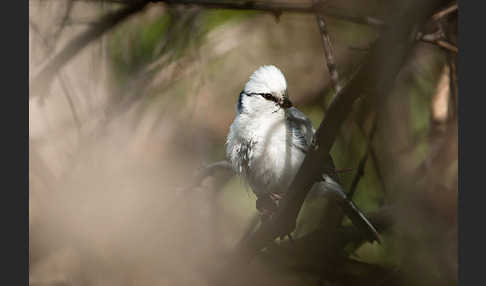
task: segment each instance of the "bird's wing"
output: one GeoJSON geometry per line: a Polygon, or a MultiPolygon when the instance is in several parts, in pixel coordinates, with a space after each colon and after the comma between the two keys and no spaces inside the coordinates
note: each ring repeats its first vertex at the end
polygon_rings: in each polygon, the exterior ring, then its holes
{"type": "MultiPolygon", "coordinates": [[[[288,109],[287,110],[288,114],[287,118],[292,131],[293,135],[296,140],[294,142],[295,147],[305,150],[305,154],[311,145],[313,136],[315,132],[312,123],[304,113],[293,107],[288,109]]],[[[337,173],[333,171],[335,167],[332,157],[328,154],[328,158],[325,162],[326,173],[330,175],[334,180],[339,181],[337,173]]]]}
{"type": "Polygon", "coordinates": [[[315,131],[313,127],[312,122],[300,111],[294,107],[290,107],[292,108],[287,109],[287,121],[289,125],[291,134],[296,140],[293,141],[294,146],[306,152],[311,144],[313,135],[315,131]]]}

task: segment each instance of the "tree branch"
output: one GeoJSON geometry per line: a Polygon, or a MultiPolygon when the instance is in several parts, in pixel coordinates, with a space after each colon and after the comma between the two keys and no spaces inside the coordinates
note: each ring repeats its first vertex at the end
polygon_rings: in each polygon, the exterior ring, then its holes
{"type": "MultiPolygon", "coordinates": [[[[316,12],[316,18],[317,22],[320,32],[324,49],[324,53],[329,74],[330,74],[330,78],[334,88],[335,96],[339,94],[342,88],[339,82],[339,76],[338,72],[337,67],[334,60],[334,54],[332,45],[327,29],[327,25],[325,21],[323,16],[316,12]]],[[[319,4],[320,0],[313,0],[313,4],[316,6],[319,4]]]]}
{"type": "MultiPolygon", "coordinates": [[[[81,122],[76,108],[72,98],[70,90],[68,87],[67,79],[63,75],[62,73],[58,73],[57,77],[63,90],[65,96],[69,106],[76,126],[79,134],[81,127],[81,122]]],[[[34,33],[37,34],[40,39],[40,41],[46,51],[46,54],[50,54],[51,50],[52,50],[47,41],[42,35],[36,25],[29,18],[29,23],[34,33]]],[[[70,8],[67,10],[70,11],[72,7],[72,1],[70,1],[70,8]]]]}
{"type": "MultiPolygon", "coordinates": [[[[382,188],[384,194],[387,194],[385,182],[382,173],[377,155],[374,147],[371,143],[371,145],[369,145],[369,154],[371,157],[377,176],[382,188]]],[[[356,122],[357,125],[363,136],[367,136],[361,125],[356,122]]],[[[376,125],[377,123],[376,118],[374,122],[376,125]]]]}
{"type": "Polygon", "coordinates": [[[445,8],[440,10],[431,17],[432,19],[432,20],[436,21],[440,19],[457,10],[458,10],[458,5],[457,0],[456,2],[445,8]]]}
{"type": "Polygon", "coordinates": [[[360,180],[364,174],[364,170],[369,154],[370,153],[373,139],[376,132],[376,117],[373,122],[372,128],[368,137],[367,142],[367,147],[365,153],[361,159],[355,177],[354,177],[348,194],[349,198],[352,198],[356,190],[358,184],[360,180]]]}
{"type": "Polygon", "coordinates": [[[117,11],[108,14],[92,25],[89,29],[70,41],[64,49],[60,52],[50,61],[46,65],[35,77],[30,84],[31,98],[38,96],[42,99],[46,97],[53,78],[56,72],[61,69],[81,50],[91,42],[97,39],[107,31],[114,27],[130,16],[140,11],[149,3],[165,3],[169,5],[196,5],[204,8],[215,9],[252,10],[270,12],[278,16],[284,12],[289,13],[313,13],[316,11],[325,15],[360,24],[364,24],[377,27],[381,27],[384,25],[382,21],[374,18],[346,13],[341,9],[329,7],[316,6],[309,4],[303,4],[272,2],[254,1],[226,1],[204,0],[135,0],[133,1],[116,1],[116,3],[126,3],[126,6],[117,11]]]}
{"type": "Polygon", "coordinates": [[[446,40],[444,33],[439,29],[439,30],[433,33],[428,34],[424,34],[418,33],[417,35],[417,39],[422,41],[428,43],[434,44],[447,50],[453,52],[458,53],[458,48],[454,45],[446,40]]]}
{"type": "MultiPolygon", "coordinates": [[[[386,26],[382,20],[373,17],[352,13],[341,8],[321,5],[317,6],[311,4],[292,3],[280,1],[249,1],[207,0],[146,0],[146,2],[161,3],[165,3],[169,5],[196,5],[203,8],[212,9],[246,10],[268,12],[280,17],[282,13],[304,13],[312,14],[317,11],[327,16],[359,24],[371,26],[376,28],[386,26]]],[[[108,2],[119,4],[128,4],[132,1],[126,0],[109,0],[108,2]]],[[[94,2],[97,0],[75,0],[78,1],[83,1],[94,2]]]]}
{"type": "Polygon", "coordinates": [[[352,22],[354,23],[367,25],[375,27],[380,27],[384,26],[384,22],[381,20],[367,16],[353,14],[343,9],[329,6],[310,4],[293,3],[276,1],[229,1],[225,0],[221,1],[215,0],[153,0],[150,2],[163,2],[167,4],[197,5],[204,8],[217,9],[246,10],[252,10],[268,12],[272,13],[278,16],[285,12],[286,13],[313,13],[318,12],[327,16],[352,22]]]}
{"type": "Polygon", "coordinates": [[[32,81],[30,85],[31,98],[37,96],[44,100],[53,78],[57,71],[63,68],[65,64],[69,62],[77,53],[94,40],[100,37],[104,33],[117,25],[130,16],[143,9],[147,5],[148,1],[137,0],[130,2],[130,4],[117,11],[108,14],[100,19],[98,23],[93,28],[89,29],[73,39],[67,44],[65,48],[60,52],[50,61],[46,65],[37,75],[32,81]]]}

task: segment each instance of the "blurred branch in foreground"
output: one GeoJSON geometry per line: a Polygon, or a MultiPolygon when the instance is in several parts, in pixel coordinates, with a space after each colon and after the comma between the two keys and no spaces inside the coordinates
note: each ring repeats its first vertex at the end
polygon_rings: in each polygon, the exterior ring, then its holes
{"type": "Polygon", "coordinates": [[[72,58],[81,50],[91,42],[132,15],[142,10],[147,4],[155,2],[162,2],[171,5],[190,4],[212,9],[222,9],[253,10],[270,12],[278,16],[284,12],[309,13],[313,13],[317,11],[329,16],[357,23],[375,26],[382,26],[382,22],[372,18],[345,14],[342,9],[336,9],[329,7],[320,8],[313,5],[306,5],[285,3],[271,2],[247,1],[242,2],[236,1],[232,2],[218,1],[193,1],[152,0],[137,0],[135,1],[127,1],[125,6],[119,10],[108,14],[104,16],[96,23],[91,26],[88,30],[77,37],[67,44],[67,46],[50,61],[46,65],[35,77],[30,84],[31,98],[38,96],[43,100],[48,91],[54,74],[59,70],[72,58]]]}
{"type": "Polygon", "coordinates": [[[81,50],[91,42],[101,36],[108,30],[112,28],[130,16],[143,9],[148,3],[145,1],[134,1],[129,4],[118,11],[110,13],[103,17],[94,25],[89,29],[72,40],[64,47],[62,51],[55,55],[35,77],[30,84],[30,97],[32,98],[38,96],[43,100],[46,96],[54,75],[81,50]]]}

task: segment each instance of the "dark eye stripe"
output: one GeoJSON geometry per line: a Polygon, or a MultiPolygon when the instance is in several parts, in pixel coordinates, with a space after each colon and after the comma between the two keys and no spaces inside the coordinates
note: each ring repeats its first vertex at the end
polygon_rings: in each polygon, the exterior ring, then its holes
{"type": "Polygon", "coordinates": [[[270,100],[275,102],[278,103],[278,99],[275,97],[270,93],[245,93],[250,96],[255,95],[259,95],[266,99],[266,100],[270,100]]]}

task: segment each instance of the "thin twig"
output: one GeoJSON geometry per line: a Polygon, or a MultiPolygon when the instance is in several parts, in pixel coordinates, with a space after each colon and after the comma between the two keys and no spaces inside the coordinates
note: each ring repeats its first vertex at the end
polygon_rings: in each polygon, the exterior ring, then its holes
{"type": "Polygon", "coordinates": [[[108,14],[102,17],[94,27],[82,33],[69,42],[64,49],[55,56],[35,77],[30,85],[30,90],[35,92],[30,94],[31,98],[38,96],[43,100],[46,96],[54,75],[81,50],[91,42],[96,39],[115,26],[130,16],[141,10],[149,3],[146,1],[137,0],[117,11],[108,14]]]}
{"type": "MultiPolygon", "coordinates": [[[[372,144],[370,145],[369,146],[369,154],[371,157],[372,162],[379,181],[381,185],[383,193],[387,194],[384,178],[380,167],[378,158],[375,149],[375,148],[372,144]]],[[[363,129],[362,125],[357,122],[355,122],[361,132],[362,136],[366,138],[366,134],[363,129]]]]}
{"type": "MultiPolygon", "coordinates": [[[[330,77],[334,90],[336,96],[339,94],[342,88],[339,82],[339,76],[336,64],[335,65],[333,47],[331,42],[327,28],[327,25],[323,16],[316,12],[316,18],[319,29],[321,35],[326,63],[330,77]]],[[[317,6],[319,4],[319,0],[313,0],[313,4],[317,6]]]]}
{"type": "Polygon", "coordinates": [[[434,44],[447,50],[456,53],[458,53],[458,49],[456,46],[445,40],[429,40],[422,38],[421,37],[421,41],[432,44],[434,44]]]}
{"type": "Polygon", "coordinates": [[[73,101],[71,95],[70,89],[68,88],[67,79],[61,74],[59,74],[58,77],[60,83],[69,106],[76,126],[78,131],[78,134],[81,130],[81,122],[79,118],[77,110],[73,101]]]}
{"type": "Polygon", "coordinates": [[[458,48],[447,40],[442,30],[440,28],[439,30],[433,33],[429,34],[424,34],[418,33],[417,35],[417,39],[422,41],[428,43],[434,44],[445,49],[453,52],[458,53],[458,48]]]}
{"type": "Polygon", "coordinates": [[[435,43],[439,46],[455,53],[458,53],[458,48],[456,46],[449,42],[444,40],[440,40],[435,43]]]}
{"type": "Polygon", "coordinates": [[[37,63],[35,63],[35,65],[39,64],[39,65],[46,61],[49,57],[53,49],[51,48],[49,43],[45,37],[42,34],[37,24],[33,22],[33,21],[30,17],[29,20],[29,26],[37,37],[38,37],[45,48],[46,50],[46,56],[37,63]]]}
{"type": "Polygon", "coordinates": [[[367,139],[367,147],[365,153],[361,159],[358,166],[358,169],[352,182],[349,193],[348,194],[349,198],[352,198],[357,188],[357,186],[360,180],[364,174],[364,169],[371,150],[372,144],[373,139],[376,132],[376,117],[373,122],[372,128],[369,135],[367,139]]]}
{"type": "Polygon", "coordinates": [[[436,21],[457,10],[458,10],[458,3],[456,2],[451,5],[443,9],[442,9],[436,13],[431,17],[432,19],[432,20],[436,21]]]}
{"type": "Polygon", "coordinates": [[[378,157],[375,149],[372,145],[370,152],[371,157],[374,163],[376,173],[380,183],[381,183],[382,187],[383,193],[387,194],[387,190],[383,174],[380,167],[378,157]]]}
{"type": "MultiPolygon", "coordinates": [[[[64,94],[65,95],[69,106],[76,126],[79,134],[79,133],[81,129],[81,121],[80,121],[78,113],[74,103],[72,99],[70,90],[68,87],[67,80],[61,72],[57,74],[57,77],[63,90],[64,94]]],[[[38,30],[36,26],[29,18],[29,22],[31,26],[34,33],[37,34],[41,41],[41,43],[46,51],[47,54],[49,54],[51,49],[47,41],[42,35],[39,29],[38,30]]]]}
{"type": "Polygon", "coordinates": [[[58,27],[56,31],[52,36],[52,44],[55,46],[57,43],[59,38],[64,30],[66,26],[67,21],[68,21],[72,11],[73,10],[74,2],[73,0],[68,0],[67,6],[65,11],[63,17],[58,25],[57,24],[58,27]]]}

